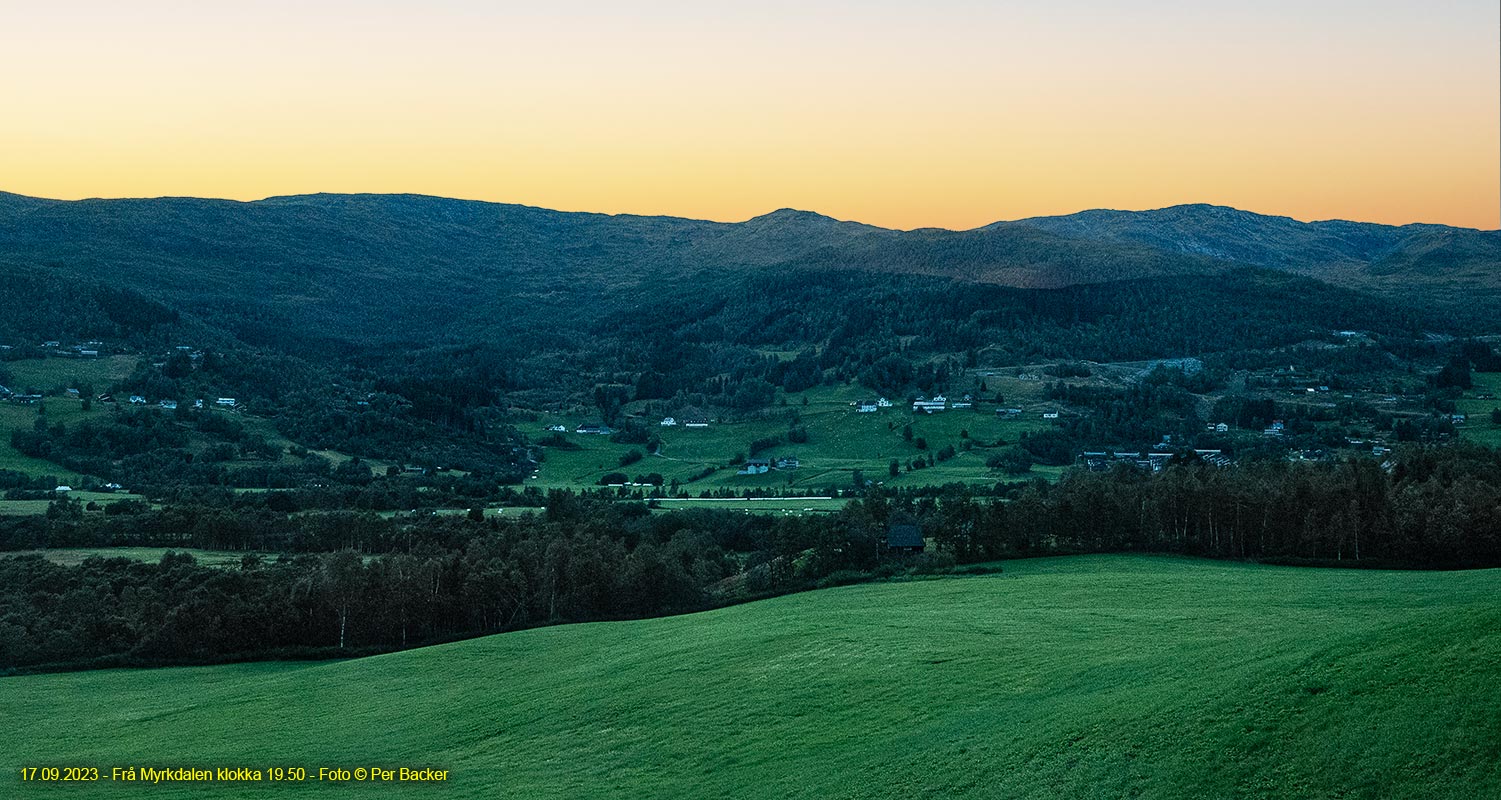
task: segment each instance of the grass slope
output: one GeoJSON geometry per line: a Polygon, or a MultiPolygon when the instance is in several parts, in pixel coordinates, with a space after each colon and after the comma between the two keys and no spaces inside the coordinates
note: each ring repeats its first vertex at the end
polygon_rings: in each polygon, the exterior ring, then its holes
{"type": "MultiPolygon", "coordinates": [[[[186,548],[130,547],[99,547],[95,548],[56,548],[0,552],[0,558],[33,555],[39,555],[55,563],[67,566],[75,566],[90,558],[124,558],[156,564],[169,552],[192,555],[200,565],[219,567],[237,567],[248,553],[243,551],[220,551],[186,548]]],[[[274,560],[277,556],[273,554],[259,553],[260,557],[274,560]]]]}
{"type": "MultiPolygon", "coordinates": [[[[985,467],[994,442],[1015,443],[1024,432],[1044,429],[1040,383],[991,376],[990,382],[1005,390],[1009,403],[1028,408],[1023,418],[998,419],[994,403],[985,403],[980,410],[952,410],[936,414],[913,414],[904,400],[897,398],[893,407],[869,414],[857,414],[850,403],[876,395],[858,386],[821,387],[788,396],[788,405],[769,408],[760,417],[712,424],[708,429],[661,428],[656,417],[646,421],[663,442],[661,453],[620,468],[620,457],[643,446],[612,443],[606,436],[572,434],[578,423],[592,421],[585,415],[543,415],[537,429],[562,423],[570,432],[563,435],[579,449],[546,448],[546,458],[528,484],[551,488],[595,486],[602,475],[618,471],[632,477],[656,471],[667,481],[678,479],[689,494],[722,489],[851,487],[856,469],[867,479],[895,486],[931,486],[956,482],[982,484],[1019,479],[985,467]],[[767,459],[788,454],[800,458],[800,469],[739,476],[735,455],[747,456],[752,441],[766,437],[784,437],[780,444],[756,455],[767,459]],[[929,456],[948,445],[960,450],[967,434],[975,448],[930,468],[906,472],[906,465],[919,456],[929,456]],[[787,443],[785,436],[794,418],[809,433],[807,443],[787,443]],[[903,471],[894,479],[888,472],[891,459],[900,461],[903,471]],[[914,441],[905,441],[901,431],[906,424],[912,427],[914,441]],[[717,468],[714,474],[693,481],[705,468],[717,468]],[[926,439],[927,451],[917,448],[915,440],[926,439]]],[[[1031,476],[1056,477],[1057,469],[1037,466],[1031,476]]]]}
{"type": "Polygon", "coordinates": [[[901,797],[1478,797],[1501,784],[1501,572],[1404,573],[1277,568],[1148,557],[1086,557],[1009,563],[1003,575],[844,587],[683,617],[541,629],[355,661],[45,675],[1,680],[0,791],[11,796],[130,797],[901,797]],[[445,767],[454,775],[449,786],[103,785],[22,790],[15,767],[31,764],[126,764],[359,766],[371,764],[445,767]]]}

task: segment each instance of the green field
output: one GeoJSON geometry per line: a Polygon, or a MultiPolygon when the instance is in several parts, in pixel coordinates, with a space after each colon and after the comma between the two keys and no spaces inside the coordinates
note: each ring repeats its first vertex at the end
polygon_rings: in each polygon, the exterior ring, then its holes
{"type": "MultiPolygon", "coordinates": [[[[111,503],[128,500],[137,501],[148,501],[145,496],[124,492],[107,493],[76,490],[66,494],[66,497],[86,505],[92,502],[101,507],[100,513],[102,513],[102,507],[111,503]]],[[[45,514],[53,500],[18,500],[0,499],[0,515],[32,515],[45,514]]],[[[93,513],[86,510],[85,513],[93,513]]]]}
{"type": "MultiPolygon", "coordinates": [[[[572,434],[578,423],[598,420],[581,414],[545,415],[529,435],[541,439],[547,426],[561,423],[570,431],[563,435],[579,449],[546,448],[546,458],[528,484],[549,488],[591,486],[607,473],[619,471],[632,477],[656,471],[668,482],[678,478],[690,494],[723,488],[834,487],[852,486],[856,469],[867,479],[897,486],[925,486],[957,482],[990,484],[1008,477],[985,467],[989,446],[998,441],[1014,443],[1023,432],[1042,429],[1041,407],[1030,398],[1040,389],[1038,383],[991,377],[991,383],[1016,383],[1016,390],[1007,389],[1008,403],[1029,409],[1021,418],[1004,420],[995,416],[995,403],[986,403],[978,410],[953,410],[931,415],[914,415],[903,402],[870,414],[857,414],[849,403],[874,396],[870,391],[853,386],[821,387],[787,397],[787,406],[776,406],[758,416],[715,423],[708,428],[660,427],[660,417],[646,418],[647,426],[663,440],[660,453],[624,467],[618,465],[623,454],[643,446],[611,443],[606,436],[572,434]],[[732,464],[736,455],[748,456],[751,441],[785,434],[794,416],[808,432],[808,443],[784,443],[756,455],[760,457],[798,456],[800,469],[741,476],[732,464]],[[933,454],[945,446],[954,446],[958,455],[933,467],[910,472],[905,467],[916,456],[933,454]],[[894,479],[888,474],[891,459],[899,460],[904,470],[894,479]],[[688,483],[707,467],[718,468],[712,475],[688,483]],[[903,426],[912,425],[913,441],[903,439],[903,426]],[[966,432],[974,450],[962,452],[966,432]],[[927,450],[918,449],[917,439],[926,439],[927,450]]],[[[1034,475],[1055,478],[1059,468],[1035,467],[1034,475]]]]}
{"type": "Polygon", "coordinates": [[[353,661],[57,674],[0,679],[0,795],[15,797],[912,798],[1237,797],[1494,798],[1501,775],[1501,571],[1403,573],[1266,567],[1168,558],[1104,556],[1009,562],[1003,574],[843,587],[681,617],[547,628],[353,661]],[[43,787],[21,785],[17,768],[28,765],[139,765],[355,767],[437,767],[452,771],[447,786],[110,784],[43,787]]]}
{"type": "MultiPolygon", "coordinates": [[[[102,547],[98,548],[55,548],[35,550],[0,552],[0,558],[27,555],[40,555],[52,562],[66,566],[74,566],[92,557],[115,558],[126,558],[149,563],[159,563],[164,553],[173,552],[192,555],[201,565],[219,567],[238,566],[247,553],[238,551],[217,551],[188,548],[128,547],[102,547]]],[[[276,558],[261,553],[262,558],[276,558]]]]}
{"type": "Polygon", "coordinates": [[[49,358],[20,360],[6,363],[5,368],[12,376],[9,386],[16,391],[34,389],[45,394],[87,386],[96,394],[106,392],[111,385],[128,377],[134,370],[140,359],[132,355],[118,355],[94,359],[49,358]]]}
{"type": "Polygon", "coordinates": [[[1456,410],[1467,415],[1466,425],[1459,427],[1460,435],[1477,443],[1493,447],[1501,447],[1501,426],[1491,420],[1491,410],[1501,407],[1501,373],[1477,373],[1472,374],[1474,385],[1473,389],[1466,391],[1463,398],[1456,401],[1456,410]],[[1493,399],[1478,399],[1478,394],[1493,394],[1493,399]]]}
{"type": "MultiPolygon", "coordinates": [[[[18,429],[30,430],[38,416],[37,407],[0,403],[0,469],[9,469],[33,475],[50,475],[64,481],[76,481],[80,475],[52,462],[24,455],[14,449],[11,444],[12,431],[18,429]]],[[[92,411],[83,411],[81,402],[59,398],[48,398],[44,401],[45,417],[49,425],[60,423],[70,425],[105,413],[103,404],[95,404],[92,411]]]]}

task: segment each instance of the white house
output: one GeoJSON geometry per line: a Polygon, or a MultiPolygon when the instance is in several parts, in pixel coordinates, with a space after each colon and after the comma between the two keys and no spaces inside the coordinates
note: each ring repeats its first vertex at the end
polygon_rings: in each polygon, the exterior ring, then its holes
{"type": "Polygon", "coordinates": [[[870,401],[859,401],[856,405],[856,409],[857,413],[874,413],[878,411],[878,406],[876,402],[870,401]]]}
{"type": "Polygon", "coordinates": [[[665,417],[660,421],[660,426],[667,427],[672,427],[678,424],[674,417],[665,417]]]}
{"type": "Polygon", "coordinates": [[[1042,418],[1046,420],[1054,420],[1059,419],[1060,413],[1056,411],[1047,411],[1042,413],[1042,418]]]}
{"type": "Polygon", "coordinates": [[[877,406],[881,408],[888,408],[893,406],[891,401],[884,397],[879,397],[876,402],[877,406]]]}
{"type": "Polygon", "coordinates": [[[930,399],[925,399],[920,396],[913,402],[912,409],[915,412],[924,412],[931,413],[945,410],[948,406],[946,397],[942,395],[937,395],[930,399]]]}
{"type": "Polygon", "coordinates": [[[220,406],[231,407],[237,405],[236,398],[222,397],[216,400],[215,404],[220,406]]]}
{"type": "Polygon", "coordinates": [[[129,403],[136,405],[144,405],[146,402],[146,397],[139,395],[131,395],[129,398],[129,403]]]}

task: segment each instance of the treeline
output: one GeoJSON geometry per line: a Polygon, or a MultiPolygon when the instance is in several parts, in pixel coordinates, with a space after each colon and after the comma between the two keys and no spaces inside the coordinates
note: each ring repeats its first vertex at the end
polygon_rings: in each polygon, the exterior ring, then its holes
{"type": "Polygon", "coordinates": [[[169,554],[157,564],[94,557],[75,567],[58,566],[38,556],[0,557],[0,667],[180,663],[268,657],[348,655],[551,623],[660,615],[807,586],[817,577],[839,570],[869,570],[881,555],[877,530],[867,525],[862,548],[844,555],[821,543],[831,535],[825,520],[771,517],[716,511],[652,514],[643,504],[587,501],[559,493],[542,513],[512,519],[430,518],[384,527],[378,517],[329,514],[309,534],[326,542],[341,541],[346,548],[332,553],[287,556],[270,562],[249,553],[233,568],[198,565],[189,554],[169,554]],[[362,555],[357,547],[392,548],[379,556],[362,555]]]}
{"type": "Polygon", "coordinates": [[[116,545],[171,542],[253,550],[277,540],[293,553],[270,562],[249,552],[237,568],[206,567],[178,554],[155,565],[95,557],[76,567],[57,566],[35,556],[0,558],[0,666],[147,664],[375,651],[543,624],[658,615],[914,569],[927,571],[1012,557],[1081,552],[1146,552],[1333,565],[1426,568],[1501,566],[1501,455],[1487,448],[1414,448],[1386,469],[1372,460],[1319,463],[1263,462],[1217,469],[1184,457],[1157,475],[1124,468],[1106,474],[1071,470],[1056,485],[1039,481],[1014,487],[1003,498],[978,496],[962,486],[912,493],[877,491],[830,514],[783,518],[708,509],[653,513],[647,504],[551,492],[537,512],[497,518],[481,515],[384,517],[368,513],[235,513],[210,507],[172,507],[82,518],[61,513],[5,520],[0,539],[7,547],[74,545],[103,534],[116,545]],[[917,559],[888,553],[884,537],[895,523],[917,523],[933,547],[917,559]]]}

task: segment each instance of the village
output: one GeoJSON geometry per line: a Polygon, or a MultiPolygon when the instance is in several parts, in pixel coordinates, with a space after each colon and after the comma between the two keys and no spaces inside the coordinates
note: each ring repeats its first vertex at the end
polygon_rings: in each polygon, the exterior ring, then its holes
{"type": "MultiPolygon", "coordinates": [[[[1026,444],[1042,432],[1085,430],[1096,410],[1069,397],[1121,391],[1150,379],[1154,370],[1194,376],[1207,368],[1198,358],[1153,361],[972,369],[954,391],[893,397],[850,386],[822,387],[788,396],[766,411],[750,414],[658,402],[629,405],[612,425],[576,409],[540,412],[545,420],[525,483],[541,487],[598,487],[675,495],[749,491],[804,492],[819,486],[989,484],[997,481],[1056,477],[1066,467],[1103,471],[1125,467],[1154,473],[1185,459],[1221,468],[1249,455],[1313,462],[1363,454],[1387,462],[1403,437],[1440,443],[1461,436],[1486,441],[1499,434],[1490,415],[1499,386],[1486,372],[1445,411],[1435,411],[1428,386],[1403,369],[1355,376],[1293,365],[1271,365],[1225,373],[1221,385],[1195,397],[1193,412],[1202,422],[1192,431],[1171,423],[1149,438],[1092,440],[1069,433],[1068,453],[1043,452],[1026,444]],[[1236,412],[1232,397],[1253,398],[1265,408],[1236,412]],[[1026,469],[1018,458],[1000,456],[1029,450],[1026,469]],[[1476,414],[1488,417],[1482,426],[1471,421],[1476,414]]],[[[274,418],[275,406],[249,406],[236,395],[178,397],[116,391],[137,368],[195,370],[205,356],[202,349],[184,344],[150,355],[96,340],[75,343],[47,340],[31,345],[0,345],[0,365],[10,366],[10,385],[0,385],[0,400],[11,406],[36,407],[54,400],[78,403],[81,408],[120,406],[172,413],[214,411],[274,418]]],[[[1337,331],[1323,349],[1367,346],[1362,333],[1337,331]]],[[[354,393],[344,401],[351,413],[371,409],[372,394],[354,393]]],[[[422,475],[439,467],[406,464],[397,471],[422,475]]]]}

